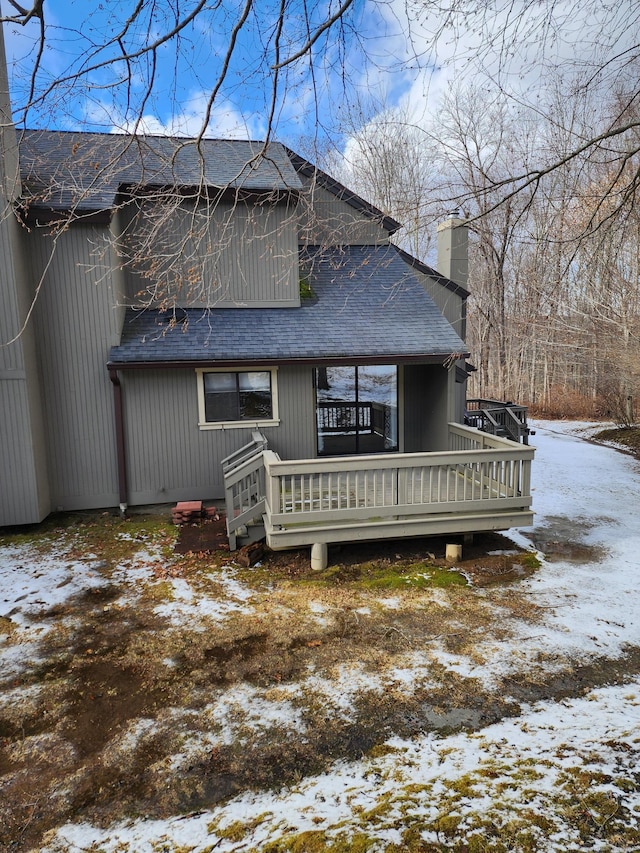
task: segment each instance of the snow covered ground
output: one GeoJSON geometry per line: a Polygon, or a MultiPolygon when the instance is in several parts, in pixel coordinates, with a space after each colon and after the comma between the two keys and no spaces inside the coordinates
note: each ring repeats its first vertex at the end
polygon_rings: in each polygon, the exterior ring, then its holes
{"type": "MultiPolygon", "coordinates": [[[[391,738],[377,754],[358,761],[337,761],[330,771],[276,792],[245,793],[209,811],[160,821],[137,818],[103,829],[85,823],[64,825],[50,836],[45,851],[94,850],[145,853],[155,851],[251,851],[308,832],[308,845],[297,850],[331,849],[331,844],[366,833],[383,850],[410,850],[407,829],[413,827],[420,844],[446,845],[449,837],[489,838],[489,827],[501,827],[501,842],[510,826],[515,840],[510,848],[476,846],[473,850],[582,851],[585,832],[593,850],[640,850],[629,841],[629,827],[640,822],[640,788],[635,766],[640,749],[640,676],[631,674],[624,685],[597,687],[584,696],[523,706],[521,714],[479,730],[442,736],[426,732],[409,739],[391,738]],[[620,834],[611,831],[619,822],[620,834]]],[[[570,540],[585,550],[582,558],[543,560],[542,568],[518,585],[546,615],[541,626],[523,626],[517,643],[483,642],[481,671],[472,672],[486,684],[549,659],[549,671],[563,658],[585,663],[596,658],[617,658],[640,642],[640,465],[628,455],[584,440],[593,430],[592,424],[537,422],[532,443],[537,449],[533,475],[535,527],[509,532],[515,543],[533,548],[536,541],[570,540]]],[[[34,570],[22,558],[19,546],[0,548],[0,616],[9,615],[30,643],[29,631],[38,631],[29,618],[35,607],[49,607],[71,593],[101,582],[88,562],[61,564],[54,553],[34,570]]],[[[177,598],[173,621],[188,617],[194,596],[185,588],[177,598]]],[[[18,668],[19,645],[2,646],[0,634],[0,666],[18,668]]],[[[234,596],[242,613],[252,606],[250,599],[230,576],[234,596]]],[[[469,659],[442,652],[448,666],[469,672],[469,659]]]]}

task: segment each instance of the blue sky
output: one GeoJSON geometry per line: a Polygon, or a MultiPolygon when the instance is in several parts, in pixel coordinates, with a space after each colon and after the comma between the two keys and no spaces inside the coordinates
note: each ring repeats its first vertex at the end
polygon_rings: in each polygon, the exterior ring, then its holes
{"type": "MultiPolygon", "coordinates": [[[[282,68],[272,102],[278,11],[285,9],[280,59],[293,55],[313,31],[340,8],[340,0],[168,0],[145,0],[141,17],[128,28],[120,43],[115,39],[136,6],[135,0],[44,0],[48,33],[36,82],[36,93],[47,92],[24,113],[38,41],[39,25],[35,19],[26,27],[4,25],[15,120],[33,127],[198,135],[207,116],[208,100],[220,77],[231,36],[247,3],[251,3],[211,111],[206,135],[262,139],[270,126],[274,137],[308,154],[316,143],[320,149],[346,151],[350,140],[378,113],[401,107],[412,122],[430,128],[441,97],[454,82],[467,81],[513,95],[513,106],[528,105],[544,111],[543,89],[562,71],[570,98],[572,74],[580,72],[608,94],[619,76],[633,73],[627,57],[634,55],[640,16],[637,0],[608,4],[578,0],[464,0],[446,5],[437,0],[354,0],[338,26],[321,35],[310,54],[282,68]],[[175,39],[126,63],[121,58],[123,49],[134,54],[172,28],[177,8],[183,18],[202,4],[203,8],[175,39]],[[590,76],[598,67],[606,73],[590,76]]],[[[12,11],[7,0],[0,0],[4,15],[12,11]]]]}
{"type": "MultiPolygon", "coordinates": [[[[36,93],[53,88],[42,102],[36,101],[26,115],[26,126],[63,129],[132,130],[139,115],[145,131],[196,134],[202,127],[211,90],[218,84],[231,37],[242,15],[245,0],[226,0],[219,9],[205,7],[181,33],[179,38],[159,47],[154,58],[148,53],[126,63],[120,59],[122,46],[129,52],[138,51],[173,27],[172,10],[177,6],[183,16],[198,5],[197,0],[159,0],[145,4],[145,12],[118,43],[116,39],[136,4],[131,0],[99,3],[80,0],[46,0],[47,39],[36,81],[36,93]]],[[[214,102],[208,135],[264,138],[272,109],[275,136],[285,142],[315,137],[339,144],[344,129],[358,120],[344,115],[364,99],[394,104],[407,92],[415,75],[405,67],[405,48],[398,21],[388,13],[390,7],[363,0],[354,0],[339,27],[320,37],[313,50],[313,74],[307,57],[281,70],[276,97],[272,100],[279,1],[258,0],[239,31],[226,75],[214,102]]],[[[39,23],[33,20],[27,27],[4,25],[15,119],[22,123],[38,41],[39,23]]],[[[335,0],[288,0],[279,58],[289,57],[306,41],[306,28],[321,25],[341,5],[335,0]]],[[[11,11],[6,0],[1,0],[4,15],[11,11]]]]}

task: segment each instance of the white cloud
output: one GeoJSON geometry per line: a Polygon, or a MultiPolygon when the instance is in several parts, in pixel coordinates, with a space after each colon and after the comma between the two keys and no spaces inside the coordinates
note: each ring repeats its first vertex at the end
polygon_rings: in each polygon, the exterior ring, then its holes
{"type": "MultiPolygon", "coordinates": [[[[137,120],[114,120],[111,130],[114,133],[127,133],[134,132],[147,134],[192,137],[199,135],[205,121],[208,96],[207,92],[196,92],[191,95],[181,112],[169,117],[164,121],[151,113],[145,113],[137,120]]],[[[211,138],[243,139],[260,138],[262,131],[257,121],[248,121],[230,102],[214,103],[204,136],[211,138]]]]}
{"type": "Polygon", "coordinates": [[[403,32],[404,39],[394,38],[399,60],[420,69],[411,90],[405,97],[407,102],[425,101],[433,109],[441,94],[452,81],[486,81],[518,97],[528,98],[560,73],[572,77],[578,73],[589,75],[599,68],[606,67],[609,82],[613,73],[620,71],[629,58],[624,51],[635,46],[640,19],[640,6],[631,0],[623,0],[615,5],[579,0],[542,0],[534,4],[526,0],[490,0],[486,3],[464,2],[443,21],[442,3],[426,0],[407,3],[403,0],[393,0],[383,6],[383,16],[403,32]]]}

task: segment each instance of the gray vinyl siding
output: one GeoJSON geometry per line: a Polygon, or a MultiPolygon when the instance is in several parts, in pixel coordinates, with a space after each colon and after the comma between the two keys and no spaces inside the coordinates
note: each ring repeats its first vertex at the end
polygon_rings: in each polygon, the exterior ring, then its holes
{"type": "Polygon", "coordinates": [[[406,365],[404,369],[404,409],[405,439],[404,452],[444,451],[448,449],[448,422],[453,419],[453,390],[450,386],[453,372],[446,369],[440,365],[406,365]]]}
{"type": "Polygon", "coordinates": [[[26,379],[6,379],[0,376],[0,434],[2,441],[0,456],[0,526],[28,524],[41,521],[49,512],[46,489],[46,481],[41,485],[38,475],[38,462],[32,442],[31,420],[28,389],[26,379]]]}
{"type": "Polygon", "coordinates": [[[337,245],[373,245],[388,244],[390,235],[381,225],[319,185],[313,185],[310,179],[304,179],[305,185],[300,204],[300,242],[306,245],[332,246],[337,245]]]}
{"type": "Polygon", "coordinates": [[[15,525],[39,522],[49,513],[49,497],[44,444],[39,379],[36,359],[33,323],[19,332],[31,305],[20,255],[21,232],[11,214],[0,216],[0,305],[0,343],[5,344],[19,334],[15,342],[7,346],[0,346],[0,525],[15,525]]]}
{"type": "Polygon", "coordinates": [[[265,203],[200,202],[196,210],[195,202],[184,200],[179,205],[142,203],[138,215],[131,209],[122,215],[120,229],[124,226],[123,245],[139,239],[141,229],[148,229],[159,211],[164,211],[165,220],[157,230],[142,262],[146,277],[127,267],[127,291],[131,304],[188,307],[295,307],[300,305],[297,212],[293,201],[278,203],[266,198],[265,203]]]}
{"type": "Polygon", "coordinates": [[[111,279],[110,285],[114,298],[113,308],[116,339],[114,344],[119,346],[128,302],[126,276],[119,257],[117,249],[119,237],[121,233],[121,226],[118,211],[115,211],[109,227],[109,256],[111,260],[111,269],[110,273],[111,279]]]}
{"type": "MultiPolygon", "coordinates": [[[[168,369],[156,370],[125,371],[121,373],[124,405],[128,486],[128,502],[132,505],[172,502],[189,499],[220,499],[224,493],[221,466],[222,459],[251,440],[251,429],[201,430],[198,426],[197,376],[194,370],[168,369]]],[[[269,446],[284,458],[305,458],[315,456],[315,414],[311,367],[283,367],[278,370],[278,389],[280,426],[262,429],[269,441],[269,446]]]]}
{"type": "Polygon", "coordinates": [[[463,382],[455,382],[455,408],[454,421],[461,424],[464,424],[465,413],[466,409],[467,387],[467,381],[463,382]]]}
{"type": "Polygon", "coordinates": [[[456,293],[420,271],[415,269],[415,273],[444,316],[452,326],[460,338],[464,341],[466,337],[466,299],[456,293]]]}
{"type": "Polygon", "coordinates": [[[108,229],[102,226],[75,225],[58,237],[54,253],[52,239],[38,233],[30,234],[28,247],[31,260],[31,274],[34,285],[45,275],[36,306],[35,318],[46,429],[46,439],[52,508],[65,510],[117,505],[118,495],[113,396],[106,365],[109,348],[119,340],[120,309],[116,308],[120,294],[110,272],[113,264],[108,229]]]}

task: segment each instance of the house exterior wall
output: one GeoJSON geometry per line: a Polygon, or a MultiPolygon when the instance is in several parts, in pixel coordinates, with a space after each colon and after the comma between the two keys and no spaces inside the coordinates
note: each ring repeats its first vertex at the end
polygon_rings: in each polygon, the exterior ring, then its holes
{"type": "MultiPolygon", "coordinates": [[[[221,461],[251,440],[251,428],[202,430],[198,428],[197,375],[192,369],[142,369],[120,371],[123,391],[128,490],[128,504],[133,505],[164,503],[193,499],[220,500],[224,495],[221,461]]],[[[402,368],[404,377],[400,426],[404,425],[404,451],[447,450],[447,423],[451,418],[450,382],[453,373],[438,365],[412,365],[402,368]]],[[[283,366],[278,369],[279,426],[262,428],[271,448],[284,459],[317,458],[317,444],[313,368],[306,366],[283,366]]]]}
{"type": "Polygon", "coordinates": [[[405,365],[404,370],[404,396],[405,452],[443,451],[448,449],[448,422],[452,420],[455,413],[453,389],[451,385],[455,380],[454,371],[445,369],[442,365],[405,365]]]}
{"type": "MultiPolygon", "coordinates": [[[[128,501],[131,505],[170,502],[189,499],[220,499],[224,493],[221,460],[251,440],[251,428],[202,430],[198,426],[197,376],[193,369],[160,369],[155,370],[130,370],[121,372],[123,396],[128,483],[128,501]]],[[[285,458],[306,458],[315,456],[315,406],[311,367],[282,366],[278,371],[278,389],[280,426],[262,429],[269,441],[269,446],[285,458]]]]}
{"type": "Polygon", "coordinates": [[[338,245],[383,245],[389,243],[389,234],[381,225],[357,210],[309,178],[301,176],[304,186],[300,203],[300,242],[305,245],[333,246],[338,245]]]}
{"type": "Polygon", "coordinates": [[[12,203],[19,195],[20,191],[16,137],[11,115],[2,28],[0,27],[0,309],[0,525],[14,525],[38,522],[50,511],[43,438],[40,392],[33,327],[29,325],[21,331],[30,307],[30,301],[21,253],[21,229],[13,216],[12,203]]]}
{"type": "Polygon", "coordinates": [[[31,300],[21,254],[21,231],[9,208],[0,211],[0,305],[0,342],[4,344],[18,335],[14,343],[0,348],[0,525],[16,525],[39,522],[50,512],[41,398],[41,388],[36,355],[36,343],[33,325],[29,324],[20,332],[30,306],[31,300]]]}
{"type": "Polygon", "coordinates": [[[466,337],[466,299],[461,295],[448,288],[426,274],[414,269],[415,273],[444,316],[452,326],[463,342],[466,337]]]}
{"type": "Polygon", "coordinates": [[[24,274],[20,260],[20,235],[13,217],[9,214],[0,218],[0,305],[0,340],[3,344],[19,335],[15,343],[0,347],[0,434],[1,438],[0,461],[0,525],[29,524],[40,521],[49,513],[49,497],[38,367],[35,356],[34,328],[29,325],[20,333],[29,305],[24,274]]]}
{"type": "Polygon", "coordinates": [[[55,247],[52,238],[39,233],[29,235],[27,248],[30,260],[30,278],[34,285],[44,277],[34,314],[45,425],[51,508],[67,510],[117,505],[118,501],[116,454],[112,388],[105,365],[110,347],[119,339],[121,320],[119,278],[106,227],[76,224],[58,236],[55,247]]]}
{"type": "Polygon", "coordinates": [[[118,223],[125,258],[135,251],[142,259],[142,269],[152,273],[148,279],[127,265],[125,275],[129,304],[146,306],[213,307],[295,307],[300,305],[298,259],[298,225],[295,200],[253,199],[248,201],[204,200],[197,203],[185,198],[178,204],[171,200],[164,204],[143,199],[130,204],[119,214],[118,223]],[[152,251],[138,248],[154,228],[152,251]]]}

